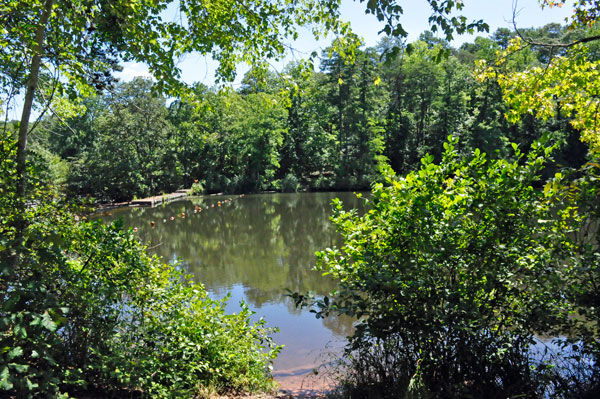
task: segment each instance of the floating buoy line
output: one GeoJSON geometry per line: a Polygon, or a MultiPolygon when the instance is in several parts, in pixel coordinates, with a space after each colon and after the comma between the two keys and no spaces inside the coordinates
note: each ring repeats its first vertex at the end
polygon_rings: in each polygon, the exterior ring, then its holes
{"type": "MultiPolygon", "coordinates": [[[[161,222],[165,223],[179,219],[185,219],[188,213],[182,212],[176,216],[171,216],[168,218],[163,218],[161,222]]],[[[246,194],[241,194],[235,197],[216,202],[216,207],[221,207],[221,206],[231,202],[235,199],[243,198],[246,194]]],[[[215,208],[215,203],[214,203],[204,207],[204,208],[200,206],[194,205],[193,214],[198,214],[210,208],[215,208]]],[[[157,225],[156,221],[152,220],[150,223],[151,228],[154,229],[157,225]]],[[[132,228],[133,232],[138,232],[139,228],[137,226],[132,228]]]]}

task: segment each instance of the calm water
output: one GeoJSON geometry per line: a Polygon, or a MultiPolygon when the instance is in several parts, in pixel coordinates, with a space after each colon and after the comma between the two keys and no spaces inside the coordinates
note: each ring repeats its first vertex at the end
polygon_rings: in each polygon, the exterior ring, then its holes
{"type": "Polygon", "coordinates": [[[286,345],[273,366],[275,376],[299,375],[328,360],[326,354],[342,347],[344,338],[352,332],[352,321],[347,318],[331,318],[319,320],[306,310],[298,310],[287,296],[285,289],[301,292],[311,290],[320,295],[328,294],[336,285],[330,278],[311,270],[316,260],[315,251],[340,244],[340,238],[329,220],[332,199],[338,196],[348,208],[364,209],[364,201],[351,193],[300,193],[296,194],[265,194],[257,195],[193,197],[154,208],[125,208],[112,211],[102,217],[106,222],[122,217],[126,226],[137,227],[140,240],[148,243],[151,252],[163,257],[167,261],[179,260],[198,281],[203,283],[213,298],[221,298],[231,292],[228,311],[235,312],[243,299],[257,312],[256,317],[264,317],[270,326],[278,326],[281,332],[275,335],[276,343],[286,345]],[[194,213],[195,207],[203,207],[202,212],[194,213]],[[153,220],[156,227],[150,227],[153,220]]]}

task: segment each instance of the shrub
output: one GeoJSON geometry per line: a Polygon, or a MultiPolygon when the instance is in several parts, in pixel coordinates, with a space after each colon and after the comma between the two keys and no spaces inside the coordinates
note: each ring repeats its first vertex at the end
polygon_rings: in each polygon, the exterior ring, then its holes
{"type": "Polygon", "coordinates": [[[29,233],[47,237],[50,245],[33,245],[15,273],[5,273],[2,282],[3,307],[1,316],[2,348],[11,348],[3,353],[0,365],[2,372],[1,388],[15,393],[30,392],[84,391],[94,389],[117,390],[140,390],[150,397],[189,397],[202,387],[211,386],[226,390],[264,390],[269,388],[269,365],[277,352],[262,321],[256,324],[250,322],[251,312],[245,307],[236,315],[225,315],[224,302],[211,300],[202,286],[184,277],[181,270],[174,265],[167,265],[147,256],[130,231],[123,231],[120,224],[105,226],[98,222],[84,222],[74,225],[55,220],[52,226],[61,226],[59,231],[46,224],[41,228],[36,223],[30,227],[29,233]]]}
{"type": "Polygon", "coordinates": [[[269,366],[278,349],[272,343],[263,321],[252,325],[250,321],[251,312],[245,306],[239,314],[227,315],[224,308],[225,301],[212,301],[202,286],[192,283],[176,265],[167,265],[147,256],[130,231],[123,231],[120,224],[105,226],[98,222],[84,222],[74,225],[55,220],[53,226],[61,226],[59,231],[46,224],[40,229],[37,223],[29,228],[30,234],[46,236],[50,243],[32,246],[15,273],[4,273],[2,284],[2,347],[7,348],[0,361],[2,376],[0,388],[17,393],[28,392],[74,391],[95,389],[118,390],[140,390],[150,397],[190,397],[201,387],[213,386],[225,390],[264,390],[269,388],[269,366]]]}
{"type": "MultiPolygon", "coordinates": [[[[360,323],[347,348],[344,393],[352,397],[517,397],[561,396],[579,386],[599,387],[597,318],[586,319],[572,317],[573,313],[591,315],[596,307],[580,300],[583,291],[593,292],[587,281],[598,278],[597,261],[582,258],[582,242],[576,240],[583,219],[578,215],[577,192],[563,182],[565,177],[559,173],[545,185],[538,177],[552,150],[534,142],[530,155],[524,156],[515,145],[515,160],[489,160],[477,150],[470,159],[460,159],[453,139],[444,145],[446,150],[441,165],[434,164],[431,156],[423,158],[421,169],[398,179],[389,168],[385,172],[386,184],[375,184],[370,202],[371,210],[360,217],[353,211],[345,212],[338,200],[333,219],[346,241],[342,248],[327,249],[319,254],[319,269],[340,280],[339,289],[333,297],[313,302],[318,318],[333,311],[358,316],[360,323]],[[552,345],[559,351],[541,349],[536,334],[554,337],[564,336],[569,332],[569,339],[555,338],[552,345]]],[[[311,298],[295,295],[298,302],[311,303],[311,298]]],[[[597,254],[598,245],[586,243],[587,248],[597,254]]],[[[595,244],[597,228],[589,238],[595,244]]]]}
{"type": "Polygon", "coordinates": [[[23,210],[12,206],[14,195],[14,144],[1,142],[0,151],[3,158],[0,188],[5,194],[0,202],[0,396],[34,397],[57,396],[64,393],[86,395],[92,391],[104,395],[132,396],[135,392],[143,397],[160,398],[191,397],[209,387],[221,392],[268,390],[272,385],[270,365],[278,350],[270,338],[271,330],[261,321],[253,324],[250,320],[252,314],[245,305],[238,314],[225,314],[225,301],[211,300],[202,286],[185,277],[179,266],[161,263],[157,258],[148,256],[131,230],[124,230],[120,221],[107,226],[98,221],[92,222],[75,217],[70,206],[49,191],[35,191],[27,202],[33,205],[23,210]],[[17,231],[12,224],[16,212],[24,212],[27,222],[22,243],[15,239],[17,231]]]}
{"type": "Polygon", "coordinates": [[[223,175],[211,175],[205,179],[206,183],[204,188],[206,193],[220,193],[231,192],[230,187],[233,185],[230,179],[223,175]]]}
{"type": "Polygon", "coordinates": [[[335,188],[335,183],[332,177],[324,175],[319,175],[314,182],[313,186],[315,190],[322,191],[329,191],[335,188]]]}
{"type": "Polygon", "coordinates": [[[204,194],[205,190],[204,185],[205,187],[205,182],[203,181],[196,181],[192,184],[191,189],[191,195],[200,195],[204,194]]]}
{"type": "Polygon", "coordinates": [[[290,173],[290,174],[285,175],[281,182],[281,191],[284,192],[297,192],[300,186],[298,178],[294,175],[290,173]]]}

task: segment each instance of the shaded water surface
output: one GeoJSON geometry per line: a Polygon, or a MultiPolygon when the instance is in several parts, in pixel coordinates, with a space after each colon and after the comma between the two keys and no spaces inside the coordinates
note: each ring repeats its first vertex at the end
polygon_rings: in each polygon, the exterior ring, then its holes
{"type": "Polygon", "coordinates": [[[336,317],[318,321],[309,311],[296,309],[291,299],[287,297],[285,289],[301,292],[311,290],[320,295],[329,293],[336,285],[332,280],[310,269],[316,264],[315,251],[341,244],[340,237],[329,220],[332,210],[331,199],[338,197],[344,202],[346,208],[356,208],[364,212],[364,201],[351,193],[299,193],[295,194],[262,194],[258,195],[193,197],[154,208],[125,208],[112,211],[102,216],[106,222],[122,217],[126,226],[136,227],[141,240],[148,243],[151,252],[160,256],[166,261],[180,260],[196,280],[203,283],[213,298],[221,298],[231,292],[228,310],[235,313],[243,299],[257,312],[256,317],[264,317],[270,326],[278,326],[281,330],[275,337],[276,343],[286,345],[274,365],[274,375],[279,378],[303,374],[327,360],[323,354],[343,347],[343,339],[353,331],[351,319],[336,317]],[[198,207],[203,208],[201,212],[193,212],[198,207]]]}

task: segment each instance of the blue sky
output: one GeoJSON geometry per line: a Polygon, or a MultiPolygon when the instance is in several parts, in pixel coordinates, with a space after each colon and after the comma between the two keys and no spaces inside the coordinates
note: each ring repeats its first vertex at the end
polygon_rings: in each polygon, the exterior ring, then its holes
{"type": "MultiPolygon", "coordinates": [[[[482,19],[490,25],[490,34],[500,27],[512,28],[512,19],[514,0],[463,0],[465,7],[461,13],[471,19],[482,19]]],[[[539,27],[551,22],[564,23],[564,19],[570,15],[571,9],[571,1],[563,8],[541,10],[538,0],[519,0],[516,4],[518,14],[516,20],[520,28],[539,27]]],[[[371,15],[364,15],[365,4],[357,1],[347,0],[342,0],[342,18],[350,22],[355,32],[363,38],[366,46],[373,46],[383,37],[377,34],[383,26],[371,15]]],[[[429,28],[428,19],[430,12],[428,3],[424,0],[396,0],[404,7],[404,13],[401,20],[403,27],[409,33],[408,42],[416,40],[422,32],[429,28]]],[[[208,56],[188,55],[178,63],[182,71],[182,79],[188,83],[201,82],[209,86],[214,85],[214,71],[217,65],[208,56]]],[[[331,37],[316,42],[307,30],[302,30],[298,41],[288,44],[299,51],[295,58],[302,58],[304,54],[327,47],[331,42],[331,37]]],[[[146,67],[142,64],[126,63],[122,72],[117,75],[122,81],[128,81],[137,76],[150,76],[146,67]]],[[[23,96],[19,96],[12,105],[8,115],[10,119],[20,119],[23,96]]],[[[451,44],[456,47],[465,42],[472,41],[476,35],[464,35],[456,37],[451,44]]],[[[238,87],[244,73],[248,70],[248,66],[239,65],[237,79],[233,84],[234,88],[238,87]]],[[[280,70],[294,58],[289,57],[283,61],[272,64],[273,69],[280,70]]],[[[479,35],[487,36],[489,34],[483,33],[479,35]]]]}
{"type": "MultiPolygon", "coordinates": [[[[463,0],[465,6],[461,13],[471,20],[482,19],[490,25],[490,33],[501,27],[512,28],[512,17],[515,0],[463,0]]],[[[375,17],[364,13],[365,4],[357,1],[347,0],[342,0],[342,18],[350,22],[354,31],[363,38],[366,46],[373,46],[383,37],[378,34],[382,27],[375,17]]],[[[567,7],[541,10],[538,0],[517,0],[516,5],[517,15],[516,22],[520,28],[539,27],[551,22],[563,23],[565,18],[570,15],[571,8],[567,7]]],[[[428,21],[430,10],[428,3],[424,0],[398,0],[404,9],[401,21],[404,28],[409,34],[408,38],[409,42],[416,40],[421,33],[429,28],[428,21]]],[[[188,83],[201,82],[210,86],[214,84],[214,76],[215,64],[208,56],[188,55],[179,63],[184,81],[188,83]]],[[[331,38],[315,41],[308,31],[302,30],[298,41],[288,43],[297,50],[295,57],[300,58],[314,50],[318,51],[328,46],[331,42],[331,38]]],[[[124,69],[120,76],[122,80],[129,80],[136,76],[149,76],[147,70],[144,65],[134,64],[126,64],[124,69]]],[[[477,34],[457,36],[451,44],[456,47],[465,42],[472,41],[477,34]]],[[[233,86],[237,85],[249,67],[241,64],[238,69],[238,77],[233,86]]],[[[279,70],[294,58],[290,55],[286,60],[272,64],[274,69],[279,70]]],[[[487,36],[486,32],[478,34],[487,36]]]]}

